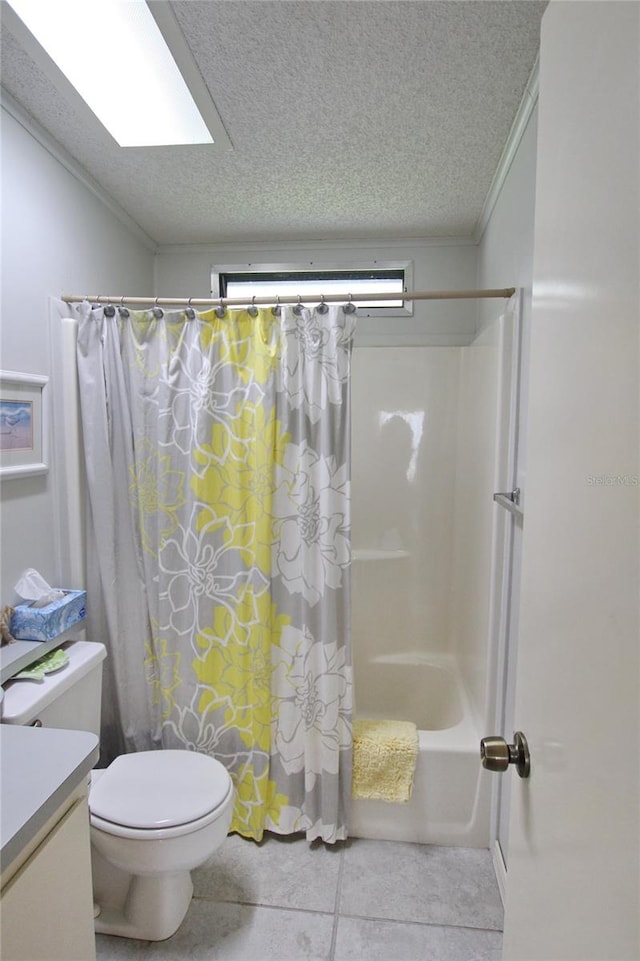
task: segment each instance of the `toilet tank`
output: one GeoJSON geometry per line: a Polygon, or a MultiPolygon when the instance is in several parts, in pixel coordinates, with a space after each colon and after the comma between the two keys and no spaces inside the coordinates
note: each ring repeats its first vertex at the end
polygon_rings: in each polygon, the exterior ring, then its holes
{"type": "Polygon", "coordinates": [[[68,663],[58,670],[47,675],[40,681],[25,679],[7,681],[3,686],[4,692],[2,723],[25,726],[36,725],[45,727],[87,731],[100,735],[102,663],[106,655],[106,648],[101,643],[82,641],[70,641],[60,646],[68,655],[68,663]]]}

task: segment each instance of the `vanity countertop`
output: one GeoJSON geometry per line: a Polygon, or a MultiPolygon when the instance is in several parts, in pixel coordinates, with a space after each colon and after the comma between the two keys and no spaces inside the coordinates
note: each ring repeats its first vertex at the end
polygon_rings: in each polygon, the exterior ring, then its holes
{"type": "Polygon", "coordinates": [[[28,727],[0,724],[0,775],[2,787],[2,804],[0,808],[0,856],[3,869],[8,867],[51,816],[83,781],[97,762],[99,751],[98,737],[90,732],[28,727]]]}

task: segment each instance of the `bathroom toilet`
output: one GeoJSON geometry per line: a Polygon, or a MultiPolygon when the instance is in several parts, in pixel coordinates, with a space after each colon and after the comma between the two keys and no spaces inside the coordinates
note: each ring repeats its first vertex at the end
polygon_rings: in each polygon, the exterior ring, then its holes
{"type": "MultiPolygon", "coordinates": [[[[121,755],[107,769],[92,771],[89,795],[90,823],[96,932],[145,940],[162,940],[171,936],[181,924],[191,901],[193,890],[190,871],[206,862],[225,839],[231,820],[235,792],[229,773],[220,762],[208,756],[185,750],[161,750],[121,755]]],[[[101,675],[105,649],[98,643],[75,641],[63,645],[70,663],[38,682],[12,680],[5,685],[3,722],[99,732],[101,675]]]]}
{"type": "Polygon", "coordinates": [[[181,750],[162,750],[121,755],[107,769],[93,771],[89,796],[94,887],[94,899],[100,912],[95,919],[96,932],[150,940],[162,940],[175,932],[186,914],[193,892],[190,872],[208,860],[227,835],[232,815],[234,792],[230,776],[221,763],[205,755],[181,750]]]}

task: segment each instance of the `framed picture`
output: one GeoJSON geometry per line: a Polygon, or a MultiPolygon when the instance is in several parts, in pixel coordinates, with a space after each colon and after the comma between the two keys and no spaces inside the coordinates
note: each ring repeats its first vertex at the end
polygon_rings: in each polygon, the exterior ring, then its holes
{"type": "Polygon", "coordinates": [[[0,371],[0,479],[13,478],[46,473],[48,469],[47,402],[48,377],[11,371],[0,371]]]}

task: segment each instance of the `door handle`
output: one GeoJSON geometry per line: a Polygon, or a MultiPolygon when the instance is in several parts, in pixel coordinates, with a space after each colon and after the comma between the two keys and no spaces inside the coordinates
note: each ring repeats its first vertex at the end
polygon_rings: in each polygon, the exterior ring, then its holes
{"type": "Polygon", "coordinates": [[[504,738],[497,736],[491,736],[483,738],[480,743],[480,753],[482,766],[489,771],[498,772],[503,772],[507,770],[510,764],[515,764],[518,775],[522,778],[527,778],[530,773],[530,755],[527,740],[522,732],[515,732],[514,737],[514,744],[509,745],[504,738]]]}

